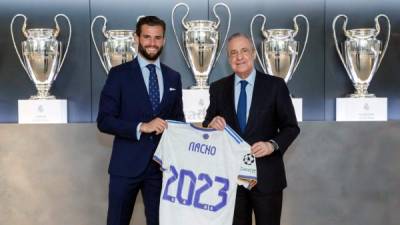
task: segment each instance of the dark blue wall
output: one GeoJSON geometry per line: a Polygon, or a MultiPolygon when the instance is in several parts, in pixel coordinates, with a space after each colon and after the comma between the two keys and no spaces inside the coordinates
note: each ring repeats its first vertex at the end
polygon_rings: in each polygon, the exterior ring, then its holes
{"type": "MultiPolygon", "coordinates": [[[[10,21],[15,14],[22,13],[28,17],[28,27],[53,27],[53,17],[58,13],[64,13],[70,17],[73,30],[70,50],[60,73],[51,90],[58,98],[68,99],[69,122],[92,122],[96,119],[99,95],[106,77],[90,39],[90,20],[101,13],[109,19],[108,29],[134,29],[137,16],[142,15],[156,15],[165,20],[167,24],[167,42],[162,61],[181,72],[184,89],[193,84],[194,80],[181,55],[173,35],[171,23],[171,10],[178,1],[140,0],[136,1],[128,0],[77,0],[61,1],[39,0],[22,0],[14,1],[0,0],[0,122],[12,123],[17,121],[17,99],[25,99],[34,94],[35,89],[19,62],[12,45],[9,29],[10,21]]],[[[400,38],[399,34],[400,28],[400,2],[396,0],[304,0],[300,1],[290,0],[232,0],[224,2],[230,6],[232,14],[231,34],[238,31],[249,33],[249,24],[254,14],[261,13],[267,15],[267,28],[293,28],[292,18],[297,14],[303,14],[308,17],[310,24],[309,43],[299,66],[288,86],[294,96],[303,98],[303,120],[333,121],[335,117],[335,98],[353,92],[353,88],[338,57],[334,47],[331,28],[332,19],[339,13],[347,14],[349,18],[348,28],[367,27],[374,27],[373,18],[380,13],[386,13],[392,21],[392,34],[388,50],[384,59],[370,86],[370,91],[380,97],[389,97],[389,120],[400,120],[400,77],[397,72],[400,68],[399,60],[400,38]]],[[[192,8],[187,19],[215,19],[212,12],[212,7],[219,0],[184,1],[192,8]]],[[[218,63],[210,75],[210,80],[214,81],[231,73],[224,51],[218,63]]],[[[61,33],[61,39],[66,37],[67,28],[63,22],[61,33]]],[[[226,17],[223,16],[221,27],[224,33],[226,26],[226,17]]],[[[14,29],[19,32],[22,23],[18,20],[14,29]]],[[[176,12],[179,19],[183,14],[183,8],[176,12]]],[[[19,33],[18,46],[23,38],[19,33]]],[[[227,15],[221,8],[218,13],[227,15]]],[[[100,29],[100,22],[95,28],[100,29]]],[[[299,39],[304,38],[300,33],[299,39]]]]}
{"type": "MultiPolygon", "coordinates": [[[[13,16],[18,13],[24,13],[28,18],[28,28],[36,28],[40,27],[55,28],[53,18],[58,13],[64,13],[70,18],[72,26],[72,35],[70,49],[60,73],[57,79],[54,83],[51,92],[58,98],[68,100],[68,117],[70,122],[89,122],[92,120],[91,113],[91,95],[92,77],[90,63],[90,48],[89,29],[90,25],[89,8],[89,2],[81,0],[55,1],[49,0],[43,0],[33,1],[29,0],[7,1],[2,0],[0,3],[0,110],[0,122],[16,122],[18,113],[17,104],[17,99],[26,99],[35,94],[35,90],[34,86],[21,66],[12,44],[9,25],[13,16]]],[[[14,26],[16,32],[18,48],[20,46],[23,39],[21,32],[22,19],[19,19],[14,26]]],[[[60,19],[61,32],[59,38],[63,40],[67,40],[67,24],[60,19]]]]}

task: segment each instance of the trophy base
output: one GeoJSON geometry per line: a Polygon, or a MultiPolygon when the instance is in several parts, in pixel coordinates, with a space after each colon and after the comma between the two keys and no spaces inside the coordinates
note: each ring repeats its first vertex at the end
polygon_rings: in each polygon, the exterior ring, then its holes
{"type": "Polygon", "coordinates": [[[387,121],[387,98],[365,98],[358,97],[354,98],[336,98],[336,121],[387,121]]]}
{"type": "Polygon", "coordinates": [[[56,99],[55,96],[41,96],[35,95],[37,96],[32,96],[28,99],[33,100],[54,100],[56,99]]]}
{"type": "Polygon", "coordinates": [[[348,95],[348,97],[355,98],[372,98],[377,97],[373,94],[368,92],[369,83],[357,83],[353,84],[355,91],[354,93],[348,95]]]}
{"type": "Polygon", "coordinates": [[[205,89],[209,89],[209,85],[207,84],[208,76],[200,75],[195,75],[195,85],[189,88],[194,90],[205,89]]]}
{"type": "Polygon", "coordinates": [[[18,100],[18,123],[23,124],[41,124],[62,123],[67,123],[67,100],[57,99],[31,99],[29,100],[18,100]]]}
{"type": "Polygon", "coordinates": [[[295,98],[291,97],[292,103],[294,107],[296,117],[299,122],[303,121],[302,102],[302,98],[295,98]]]}
{"type": "Polygon", "coordinates": [[[190,89],[195,90],[205,90],[209,89],[209,86],[207,85],[203,86],[194,86],[190,87],[190,89]]]}
{"type": "Polygon", "coordinates": [[[185,116],[186,122],[192,122],[194,123],[203,122],[206,114],[207,109],[209,105],[209,91],[204,89],[193,90],[189,90],[185,89],[182,91],[183,105],[183,109],[185,116]]]}
{"type": "Polygon", "coordinates": [[[354,98],[374,98],[376,97],[375,94],[370,93],[362,94],[358,93],[355,93],[347,95],[347,97],[354,98]]]}

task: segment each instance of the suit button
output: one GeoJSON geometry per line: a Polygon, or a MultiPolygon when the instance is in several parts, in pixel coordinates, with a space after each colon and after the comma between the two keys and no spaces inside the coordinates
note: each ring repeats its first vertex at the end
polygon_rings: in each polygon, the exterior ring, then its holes
{"type": "Polygon", "coordinates": [[[150,136],[150,140],[153,140],[153,136],[150,136]]]}

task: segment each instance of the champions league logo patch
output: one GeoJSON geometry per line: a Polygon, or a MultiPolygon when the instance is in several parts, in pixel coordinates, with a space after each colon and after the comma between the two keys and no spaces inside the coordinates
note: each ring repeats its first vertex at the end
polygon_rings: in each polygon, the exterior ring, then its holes
{"type": "Polygon", "coordinates": [[[204,135],[203,133],[203,139],[207,140],[209,138],[209,134],[205,133],[204,135]]]}
{"type": "Polygon", "coordinates": [[[251,154],[250,153],[245,155],[244,154],[243,161],[246,165],[250,165],[254,163],[255,161],[255,157],[251,154]]]}

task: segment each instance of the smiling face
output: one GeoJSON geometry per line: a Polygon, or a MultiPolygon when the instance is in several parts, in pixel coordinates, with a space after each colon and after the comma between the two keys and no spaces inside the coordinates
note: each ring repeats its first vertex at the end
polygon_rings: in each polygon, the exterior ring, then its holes
{"type": "Polygon", "coordinates": [[[136,40],[138,44],[138,50],[141,55],[145,58],[150,61],[154,61],[159,57],[162,52],[164,43],[164,31],[162,26],[150,26],[145,24],[141,26],[141,31],[139,35],[140,36],[136,36],[136,40]]]}
{"type": "Polygon", "coordinates": [[[243,79],[246,79],[250,74],[254,68],[255,52],[250,42],[246,37],[239,36],[230,40],[227,47],[228,51],[229,64],[230,64],[233,71],[239,76],[243,79]]]}

